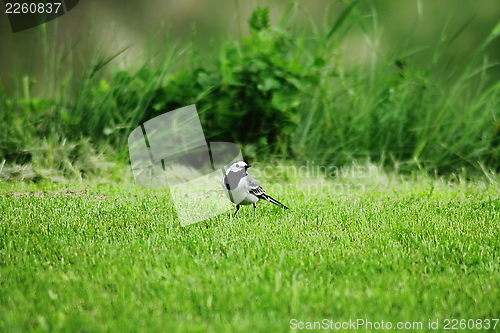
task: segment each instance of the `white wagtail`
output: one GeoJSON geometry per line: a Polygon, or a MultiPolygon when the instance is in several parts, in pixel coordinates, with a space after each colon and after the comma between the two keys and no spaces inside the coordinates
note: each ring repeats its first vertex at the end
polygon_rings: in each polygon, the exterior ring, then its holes
{"type": "Polygon", "coordinates": [[[248,205],[253,204],[254,208],[254,217],[256,214],[256,204],[260,199],[264,199],[283,208],[288,209],[287,207],[265,193],[265,191],[251,175],[247,173],[247,169],[252,166],[242,161],[236,161],[226,171],[222,181],[222,186],[225,194],[231,202],[236,203],[236,210],[232,216],[235,216],[241,205],[248,205]]]}

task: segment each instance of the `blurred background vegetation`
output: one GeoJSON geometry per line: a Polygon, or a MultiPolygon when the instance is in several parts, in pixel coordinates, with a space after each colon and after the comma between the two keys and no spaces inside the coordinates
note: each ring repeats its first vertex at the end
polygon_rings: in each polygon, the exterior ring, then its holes
{"type": "Polygon", "coordinates": [[[0,179],[82,178],[113,173],[112,163],[127,164],[127,135],[140,123],[162,113],[196,102],[208,141],[221,140],[240,143],[248,159],[276,157],[297,160],[313,160],[324,165],[344,165],[356,160],[370,159],[403,172],[423,169],[441,174],[463,170],[499,171],[500,167],[500,71],[497,65],[500,55],[499,23],[500,1],[490,0],[307,1],[149,1],[147,5],[138,1],[82,1],[71,11],[58,19],[39,27],[12,34],[5,14],[0,13],[0,179]]]}

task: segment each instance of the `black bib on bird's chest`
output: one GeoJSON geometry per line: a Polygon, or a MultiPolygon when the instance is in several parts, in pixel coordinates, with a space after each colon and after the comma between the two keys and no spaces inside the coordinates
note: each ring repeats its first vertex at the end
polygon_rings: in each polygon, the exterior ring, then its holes
{"type": "Polygon", "coordinates": [[[241,178],[245,177],[246,175],[246,171],[244,170],[240,170],[242,171],[234,172],[229,172],[224,178],[224,183],[226,187],[227,190],[235,190],[237,187],[241,178]]]}

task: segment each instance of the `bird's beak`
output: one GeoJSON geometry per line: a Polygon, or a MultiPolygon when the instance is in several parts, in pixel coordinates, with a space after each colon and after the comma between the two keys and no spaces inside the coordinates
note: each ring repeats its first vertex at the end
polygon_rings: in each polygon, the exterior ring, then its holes
{"type": "Polygon", "coordinates": [[[246,168],[247,169],[251,167],[251,165],[247,165],[246,168]]]}

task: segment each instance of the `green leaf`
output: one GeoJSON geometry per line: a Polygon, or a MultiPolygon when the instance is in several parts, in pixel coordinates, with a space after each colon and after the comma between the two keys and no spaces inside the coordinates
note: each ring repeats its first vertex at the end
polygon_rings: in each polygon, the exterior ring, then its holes
{"type": "Polygon", "coordinates": [[[89,77],[93,77],[95,74],[96,73],[110,62],[124,52],[132,46],[128,46],[111,56],[106,59],[103,59],[99,60],[97,64],[91,69],[89,77]]]}
{"type": "Polygon", "coordinates": [[[67,123],[73,125],[75,125],[79,123],[80,119],[77,117],[73,116],[67,108],[63,107],[62,106],[59,110],[59,114],[62,119],[67,123]]]}
{"type": "Polygon", "coordinates": [[[51,99],[32,99],[31,102],[31,111],[35,113],[35,114],[39,114],[45,111],[49,108],[55,105],[55,101],[51,99]]]}
{"type": "Polygon", "coordinates": [[[500,20],[493,29],[492,28],[491,35],[496,35],[500,34],[500,20]]]}
{"type": "Polygon", "coordinates": [[[272,99],[271,104],[274,108],[284,112],[296,107],[300,104],[300,96],[299,92],[293,89],[281,89],[274,92],[272,99]]]}
{"type": "Polygon", "coordinates": [[[269,9],[267,8],[263,8],[257,7],[253,13],[252,14],[248,22],[251,30],[257,32],[267,29],[270,27],[269,13],[269,9]]]}
{"type": "Polygon", "coordinates": [[[321,68],[325,66],[326,65],[326,61],[322,58],[321,57],[317,57],[314,59],[313,66],[314,67],[321,68]]]}
{"type": "Polygon", "coordinates": [[[491,42],[500,36],[500,21],[492,30],[489,36],[488,37],[480,46],[476,51],[468,65],[469,70],[473,66],[479,57],[484,51],[491,42]]]}
{"type": "Polygon", "coordinates": [[[262,86],[261,90],[263,91],[267,91],[277,89],[281,87],[281,83],[273,78],[267,78],[264,80],[264,84],[262,86]]]}
{"type": "Polygon", "coordinates": [[[354,1],[350,3],[347,7],[341,14],[333,26],[327,34],[325,38],[327,40],[329,40],[334,33],[340,28],[351,12],[360,0],[354,0],[354,1]]]}

